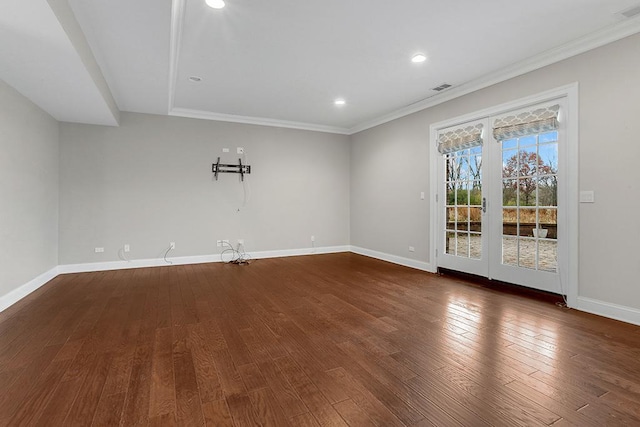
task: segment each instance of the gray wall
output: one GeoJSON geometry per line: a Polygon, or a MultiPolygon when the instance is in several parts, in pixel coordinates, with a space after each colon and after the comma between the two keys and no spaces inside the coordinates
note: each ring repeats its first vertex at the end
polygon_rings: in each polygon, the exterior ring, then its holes
{"type": "Polygon", "coordinates": [[[430,124],[571,83],[580,83],[580,188],[596,191],[596,204],[580,204],[579,295],[640,309],[640,289],[636,285],[640,269],[635,245],[640,235],[635,223],[640,204],[636,159],[640,158],[640,34],[349,137],[305,131],[127,113],[123,114],[121,128],[58,123],[4,83],[0,83],[0,235],[5,243],[0,250],[0,296],[57,265],[118,260],[118,249],[127,242],[131,247],[130,259],[160,258],[171,240],[178,244],[174,256],[217,254],[216,239],[245,239],[248,252],[311,247],[310,235],[316,235],[316,246],[352,245],[421,261],[429,260],[429,128],[430,124]],[[237,146],[246,147],[248,163],[255,169],[247,179],[248,201],[243,207],[243,188],[236,175],[225,174],[215,183],[209,168],[219,155],[224,162],[235,162],[237,146]],[[105,254],[94,254],[96,246],[105,247],[105,254]],[[425,201],[418,199],[421,191],[428,193],[425,201]],[[409,244],[417,249],[413,254],[407,251],[409,244]],[[60,134],[60,154],[58,163],[58,138],[60,134]]]}
{"type": "Polygon", "coordinates": [[[352,136],[351,175],[351,245],[426,262],[429,258],[428,245],[429,203],[418,201],[418,192],[429,188],[428,176],[429,160],[428,148],[430,124],[579,81],[580,110],[579,141],[580,189],[595,190],[596,204],[580,204],[579,295],[640,309],[640,289],[637,285],[640,269],[638,252],[634,247],[640,239],[637,217],[640,210],[640,188],[637,162],[640,156],[640,36],[636,35],[440,105],[362,132],[352,136]],[[408,244],[416,247],[416,253],[407,252],[408,244]]]}
{"type": "Polygon", "coordinates": [[[122,112],[120,127],[107,127],[61,123],[60,190],[60,265],[118,260],[118,250],[125,244],[131,245],[130,259],[160,258],[171,241],[177,243],[173,256],[218,254],[217,239],[244,239],[247,252],[311,248],[311,234],[316,238],[315,247],[349,245],[349,137],[325,133],[122,112]],[[246,177],[247,202],[243,207],[244,191],[237,174],[221,174],[216,183],[210,170],[219,155],[223,164],[238,162],[237,147],[244,147],[253,172],[246,177]],[[95,254],[94,247],[105,247],[105,253],[95,254]],[[230,153],[223,153],[223,148],[230,148],[230,153]]]}
{"type": "Polygon", "coordinates": [[[428,141],[429,124],[422,115],[415,114],[352,136],[350,166],[351,172],[351,244],[363,248],[426,262],[428,257],[429,209],[427,197],[420,199],[420,192],[429,193],[428,178],[428,141]],[[416,249],[414,253],[407,252],[410,245],[416,249]]]}
{"type": "Polygon", "coordinates": [[[0,242],[0,298],[54,267],[58,264],[58,122],[4,82],[0,79],[0,242]]]}

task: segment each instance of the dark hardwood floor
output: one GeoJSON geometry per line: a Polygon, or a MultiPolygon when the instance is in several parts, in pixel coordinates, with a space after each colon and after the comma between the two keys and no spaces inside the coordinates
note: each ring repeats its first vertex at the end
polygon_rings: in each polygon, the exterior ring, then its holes
{"type": "Polygon", "coordinates": [[[640,327],[557,307],[548,301],[485,288],[457,278],[440,277],[349,253],[254,261],[248,266],[209,264],[62,275],[0,315],[0,425],[93,426],[183,425],[368,426],[431,426],[640,425],[640,327]]]}

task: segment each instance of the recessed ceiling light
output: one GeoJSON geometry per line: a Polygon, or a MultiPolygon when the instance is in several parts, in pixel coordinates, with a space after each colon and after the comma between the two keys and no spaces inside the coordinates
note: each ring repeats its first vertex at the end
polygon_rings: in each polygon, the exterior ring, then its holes
{"type": "Polygon", "coordinates": [[[205,0],[206,4],[210,7],[216,9],[221,9],[225,7],[225,2],[222,0],[205,0]]]}
{"type": "Polygon", "coordinates": [[[426,61],[427,57],[423,54],[421,53],[417,53],[412,57],[411,61],[415,63],[420,63],[426,61]]]}
{"type": "Polygon", "coordinates": [[[346,101],[343,99],[336,99],[334,102],[335,105],[338,106],[342,106],[346,104],[346,101]]]}
{"type": "Polygon", "coordinates": [[[202,81],[202,78],[197,76],[191,76],[187,79],[192,82],[197,83],[202,81]]]}

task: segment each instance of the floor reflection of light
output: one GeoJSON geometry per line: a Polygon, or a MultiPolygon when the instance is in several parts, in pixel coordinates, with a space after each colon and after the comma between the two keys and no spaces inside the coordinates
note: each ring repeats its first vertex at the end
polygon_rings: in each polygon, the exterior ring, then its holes
{"type": "MultiPolygon", "coordinates": [[[[476,322],[481,323],[482,317],[482,313],[480,309],[474,304],[463,297],[458,297],[454,295],[449,295],[447,305],[447,314],[453,317],[465,317],[476,322]],[[472,309],[468,307],[474,307],[472,309]]],[[[481,327],[481,325],[476,325],[477,327],[481,327]]]]}
{"type": "MultiPolygon", "coordinates": [[[[500,307],[489,306],[481,299],[475,300],[471,298],[454,295],[450,295],[445,306],[445,320],[454,319],[465,322],[467,331],[461,334],[449,332],[444,335],[444,341],[449,352],[455,354],[452,358],[458,361],[461,366],[449,369],[458,374],[459,381],[464,390],[491,406],[498,395],[495,390],[503,386],[508,377],[503,371],[504,357],[497,353],[503,351],[500,335],[496,328],[505,322],[500,307]]],[[[508,381],[512,380],[509,376],[508,381]]]]}
{"type": "Polygon", "coordinates": [[[483,327],[483,319],[482,312],[478,309],[472,309],[468,307],[476,307],[476,304],[466,298],[455,295],[449,295],[446,306],[445,323],[455,320],[465,325],[464,329],[455,327],[463,332],[457,333],[449,330],[444,335],[444,340],[445,348],[457,355],[463,355],[465,365],[471,369],[477,368],[478,363],[477,359],[479,355],[475,354],[477,349],[470,347],[469,340],[476,341],[475,335],[469,337],[465,334],[470,331],[475,333],[483,327]]]}
{"type": "Polygon", "coordinates": [[[509,335],[516,346],[513,350],[532,357],[540,355],[537,361],[545,363],[549,368],[550,372],[555,371],[561,361],[559,358],[558,345],[558,339],[559,333],[558,326],[538,314],[524,312],[511,307],[505,307],[505,313],[509,320],[504,325],[504,332],[509,335]]]}
{"type": "Polygon", "coordinates": [[[526,375],[537,372],[548,380],[556,377],[555,372],[562,369],[563,360],[559,358],[567,352],[562,350],[561,333],[559,326],[540,314],[510,302],[488,302],[482,299],[475,300],[471,297],[453,294],[448,294],[443,315],[443,322],[449,322],[450,327],[443,323],[442,341],[450,358],[459,361],[469,373],[474,372],[473,381],[501,386],[503,380],[510,378],[513,368],[526,375]],[[463,326],[467,332],[458,332],[458,326],[463,326]],[[517,362],[514,366],[509,360],[517,362]]]}

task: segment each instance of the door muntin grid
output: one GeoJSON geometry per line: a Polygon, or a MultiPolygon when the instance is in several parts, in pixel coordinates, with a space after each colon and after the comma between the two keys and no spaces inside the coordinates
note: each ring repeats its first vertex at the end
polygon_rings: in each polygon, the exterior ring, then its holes
{"type": "Polygon", "coordinates": [[[502,158],[502,264],[557,273],[558,200],[558,131],[553,131],[504,140],[501,144],[502,158]]]}
{"type": "Polygon", "coordinates": [[[482,145],[445,154],[446,172],[446,201],[445,250],[446,254],[463,258],[482,259],[482,247],[481,243],[482,225],[482,145]]]}

